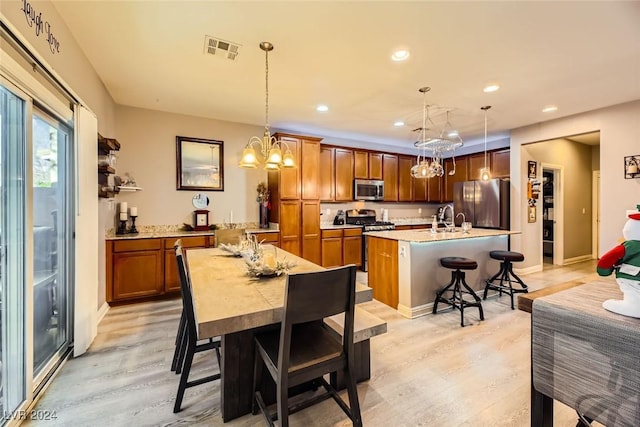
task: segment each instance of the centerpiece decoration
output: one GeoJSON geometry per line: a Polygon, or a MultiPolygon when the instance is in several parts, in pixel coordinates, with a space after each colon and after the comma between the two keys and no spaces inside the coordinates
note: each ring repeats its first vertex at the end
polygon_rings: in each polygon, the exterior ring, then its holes
{"type": "Polygon", "coordinates": [[[248,274],[255,277],[266,276],[279,276],[289,271],[296,264],[292,261],[289,261],[285,258],[277,259],[277,251],[276,247],[271,245],[265,246],[258,242],[255,235],[251,235],[247,241],[247,249],[243,253],[247,266],[248,274]]]}
{"type": "Polygon", "coordinates": [[[269,212],[271,208],[270,197],[270,192],[265,182],[260,182],[257,187],[257,196],[256,200],[259,205],[259,227],[264,229],[269,228],[269,212]]]}

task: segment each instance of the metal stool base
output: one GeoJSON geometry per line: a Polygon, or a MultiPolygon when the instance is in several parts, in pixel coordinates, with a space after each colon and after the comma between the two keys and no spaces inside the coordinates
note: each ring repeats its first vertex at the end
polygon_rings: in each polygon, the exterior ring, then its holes
{"type": "Polygon", "coordinates": [[[461,326],[464,327],[464,307],[477,307],[479,310],[480,320],[484,320],[484,315],[481,300],[477,295],[474,290],[469,287],[465,279],[465,273],[459,269],[457,269],[452,272],[452,278],[450,283],[444,288],[437,292],[435,301],[433,307],[432,313],[436,315],[438,303],[441,302],[447,304],[460,311],[461,315],[461,326]],[[464,299],[463,294],[471,295],[475,301],[471,301],[464,299]],[[448,298],[442,297],[445,292],[450,292],[453,294],[448,298]]]}

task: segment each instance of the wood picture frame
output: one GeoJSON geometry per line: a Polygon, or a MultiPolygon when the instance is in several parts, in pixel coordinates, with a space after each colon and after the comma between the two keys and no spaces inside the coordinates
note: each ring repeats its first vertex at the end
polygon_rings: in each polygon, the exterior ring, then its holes
{"type": "Polygon", "coordinates": [[[536,221],[536,207],[535,205],[533,206],[529,206],[528,209],[528,223],[535,223],[536,221]]]}
{"type": "Polygon", "coordinates": [[[528,161],[528,178],[531,179],[535,179],[537,176],[537,162],[535,161],[530,161],[532,160],[528,161]]]}
{"type": "Polygon", "coordinates": [[[181,136],[176,136],[176,162],[177,190],[218,191],[224,191],[223,141],[181,136]]]}

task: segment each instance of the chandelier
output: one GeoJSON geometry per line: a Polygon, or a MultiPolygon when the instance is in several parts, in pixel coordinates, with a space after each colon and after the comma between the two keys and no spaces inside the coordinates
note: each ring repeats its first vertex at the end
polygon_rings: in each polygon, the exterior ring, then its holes
{"type": "MultiPolygon", "coordinates": [[[[429,87],[421,87],[418,92],[423,93],[423,122],[420,131],[420,139],[413,144],[420,149],[417,159],[416,165],[411,168],[411,176],[415,178],[428,178],[444,176],[443,157],[451,154],[455,165],[455,154],[455,149],[462,146],[463,142],[457,132],[455,132],[449,121],[449,111],[445,114],[447,115],[446,122],[439,135],[429,136],[427,125],[435,126],[429,116],[428,107],[426,100],[426,94],[432,89],[429,87]]],[[[454,167],[449,173],[452,176],[455,172],[455,166],[454,167]]]]}
{"type": "Polygon", "coordinates": [[[295,167],[294,157],[289,147],[285,142],[278,140],[270,134],[269,115],[269,83],[268,78],[269,74],[268,57],[268,53],[275,47],[269,42],[261,42],[259,46],[265,53],[265,129],[262,137],[252,136],[249,140],[243,151],[242,158],[239,164],[240,167],[249,168],[256,168],[259,163],[257,158],[255,149],[253,147],[255,143],[259,145],[262,156],[266,159],[264,169],[270,171],[278,171],[281,167],[290,168],[295,167]],[[282,148],[283,144],[286,150],[283,156],[282,152],[282,148]]]}

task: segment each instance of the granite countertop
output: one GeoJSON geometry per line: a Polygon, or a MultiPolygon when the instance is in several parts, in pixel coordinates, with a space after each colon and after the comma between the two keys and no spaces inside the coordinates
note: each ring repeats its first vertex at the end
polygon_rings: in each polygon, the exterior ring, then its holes
{"type": "MultiPolygon", "coordinates": [[[[199,231],[171,230],[154,230],[150,231],[146,231],[135,234],[122,234],[124,235],[108,234],[105,236],[105,240],[116,240],[139,239],[162,238],[182,237],[199,236],[211,236],[215,235],[215,230],[199,231]]],[[[278,233],[280,230],[271,228],[270,229],[248,228],[244,230],[248,233],[278,233]]]]}
{"type": "Polygon", "coordinates": [[[473,229],[468,233],[461,233],[460,228],[456,228],[456,232],[443,232],[431,233],[431,229],[417,230],[396,230],[368,232],[363,234],[369,236],[401,241],[416,242],[420,243],[425,242],[435,242],[449,240],[468,239],[473,238],[517,234],[521,233],[518,231],[483,229],[473,229]]]}
{"type": "Polygon", "coordinates": [[[410,217],[408,218],[391,218],[388,220],[396,225],[396,226],[401,225],[429,225],[433,222],[431,217],[410,217]]]}

